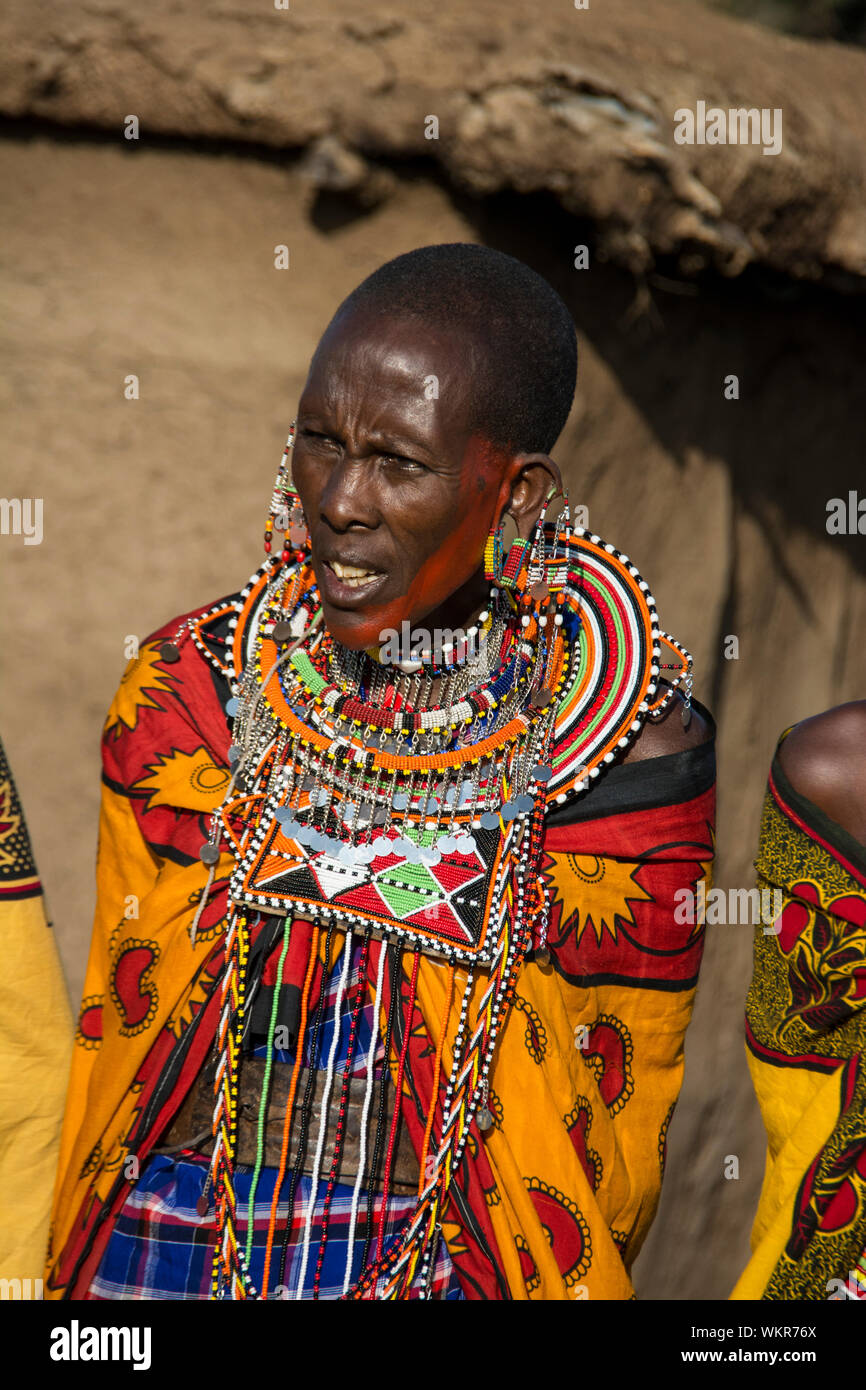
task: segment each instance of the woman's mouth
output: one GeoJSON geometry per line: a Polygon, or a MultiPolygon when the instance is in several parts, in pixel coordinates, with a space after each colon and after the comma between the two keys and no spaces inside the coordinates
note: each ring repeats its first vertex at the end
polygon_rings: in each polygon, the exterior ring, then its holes
{"type": "Polygon", "coordinates": [[[351,588],[360,588],[374,579],[382,577],[380,572],[373,570],[360,568],[355,566],[343,564],[335,561],[329,565],[340,581],[346,584],[351,588]]]}
{"type": "Polygon", "coordinates": [[[366,597],[381,585],[387,577],[385,573],[371,568],[335,561],[324,561],[321,570],[320,585],[324,597],[330,601],[339,604],[366,597]]]}

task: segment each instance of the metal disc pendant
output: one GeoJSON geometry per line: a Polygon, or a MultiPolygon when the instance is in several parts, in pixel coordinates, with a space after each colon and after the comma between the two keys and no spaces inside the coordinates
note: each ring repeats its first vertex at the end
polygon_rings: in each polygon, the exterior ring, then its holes
{"type": "Polygon", "coordinates": [[[538,690],[534,691],[530,699],[530,703],[532,707],[541,709],[545,708],[550,704],[552,697],[551,691],[546,687],[540,687],[538,690]]]}
{"type": "Polygon", "coordinates": [[[271,635],[274,641],[280,644],[290,641],[292,637],[292,632],[290,624],[282,619],[274,624],[271,635]]]}
{"type": "Polygon", "coordinates": [[[481,825],[484,829],[493,830],[499,828],[499,816],[496,812],[486,811],[481,816],[481,825]]]}
{"type": "Polygon", "coordinates": [[[160,656],[162,661],[167,664],[174,664],[180,660],[180,653],[178,648],[173,641],[165,641],[160,646],[160,656]]]}
{"type": "Polygon", "coordinates": [[[489,1108],[485,1105],[479,1111],[477,1117],[477,1122],[479,1130],[483,1133],[490,1131],[494,1124],[494,1118],[489,1108]]]}
{"type": "Polygon", "coordinates": [[[227,715],[233,718],[237,713],[239,706],[239,702],[236,696],[232,696],[226,703],[224,708],[227,715]]]}
{"type": "Polygon", "coordinates": [[[684,704],[681,711],[681,718],[683,727],[687,729],[689,727],[691,720],[691,704],[684,704]]]}
{"type": "Polygon", "coordinates": [[[536,780],[543,783],[549,782],[553,775],[553,771],[550,766],[542,764],[537,764],[532,770],[533,775],[536,780]]]}
{"type": "Polygon", "coordinates": [[[196,1211],[199,1217],[203,1218],[208,1214],[209,1208],[209,1201],[207,1196],[202,1194],[197,1201],[196,1206],[196,1211]]]}
{"type": "Polygon", "coordinates": [[[529,591],[531,598],[537,602],[541,602],[545,600],[549,597],[550,593],[549,587],[545,581],[541,580],[533,585],[529,591]]]}
{"type": "Polygon", "coordinates": [[[550,952],[546,945],[537,948],[534,953],[534,959],[537,964],[543,967],[549,965],[550,961],[550,952]]]}
{"type": "Polygon", "coordinates": [[[207,842],[201,846],[199,853],[199,857],[202,863],[209,866],[215,865],[219,862],[220,852],[216,845],[207,842]]]}

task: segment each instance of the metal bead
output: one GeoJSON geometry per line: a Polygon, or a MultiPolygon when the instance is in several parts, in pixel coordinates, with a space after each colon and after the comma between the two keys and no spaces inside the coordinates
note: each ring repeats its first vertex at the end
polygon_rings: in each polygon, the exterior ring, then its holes
{"type": "Polygon", "coordinates": [[[167,664],[174,664],[180,660],[180,653],[178,647],[171,641],[165,641],[160,646],[160,656],[162,661],[167,664]]]}

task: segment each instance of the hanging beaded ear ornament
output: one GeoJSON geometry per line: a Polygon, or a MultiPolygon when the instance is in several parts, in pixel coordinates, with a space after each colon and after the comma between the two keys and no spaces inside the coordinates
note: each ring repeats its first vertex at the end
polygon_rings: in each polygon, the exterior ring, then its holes
{"type": "Polygon", "coordinates": [[[309,532],[300,499],[291,476],[291,456],[294,444],[296,422],[292,421],[290,429],[277,472],[264,534],[264,549],[267,555],[272,552],[272,536],[275,531],[285,533],[281,558],[285,563],[293,559],[302,560],[310,547],[309,532]]]}
{"type": "MultiPolygon", "coordinates": [[[[291,456],[294,445],[296,420],[291,425],[278,467],[265,526],[263,548],[269,557],[273,549],[273,536],[275,532],[285,533],[280,558],[283,563],[295,561],[299,563],[309,558],[310,535],[300,498],[291,476],[291,456]]],[[[180,647],[189,625],[185,621],[178,629],[173,639],[162,643],[160,649],[161,659],[167,664],[175,664],[180,658],[180,647]]]]}

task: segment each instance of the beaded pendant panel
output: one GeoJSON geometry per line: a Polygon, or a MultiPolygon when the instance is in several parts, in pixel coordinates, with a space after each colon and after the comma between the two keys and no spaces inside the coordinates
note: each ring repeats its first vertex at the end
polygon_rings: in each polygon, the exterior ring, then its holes
{"type": "Polygon", "coordinates": [[[245,679],[273,733],[248,789],[263,807],[254,832],[245,840],[230,886],[235,901],[278,913],[294,911],[461,962],[490,965],[499,932],[504,889],[533,812],[587,791],[606,765],[635,737],[652,706],[657,686],[661,635],[648,587],[628,558],[597,537],[577,532],[544,575],[559,604],[557,626],[546,634],[535,616],[525,645],[517,625],[515,670],[532,670],[532,637],[547,650],[544,699],[529,699],[487,737],[457,738],[446,752],[388,751],[382,729],[336,718],[344,702],[312,666],[303,645],[283,664],[276,630],[290,622],[299,637],[318,603],[312,568],[268,565],[255,575],[241,597],[234,634],[234,676],[245,679]],[[306,611],[298,609],[298,596],[307,594],[306,611]]]}
{"type": "MultiPolygon", "coordinates": [[[[287,835],[276,814],[268,813],[233,881],[232,892],[247,902],[275,912],[293,910],[322,919],[337,918],[341,926],[370,930],[408,946],[467,963],[490,964],[500,925],[501,872],[516,834],[512,823],[504,833],[471,826],[468,816],[459,816],[459,834],[450,837],[456,845],[427,860],[406,857],[405,825],[401,836],[393,826],[382,838],[395,848],[380,847],[370,863],[346,861],[328,851],[302,844],[287,835]]],[[[411,841],[421,846],[432,841],[434,832],[410,833],[411,841]]]]}

